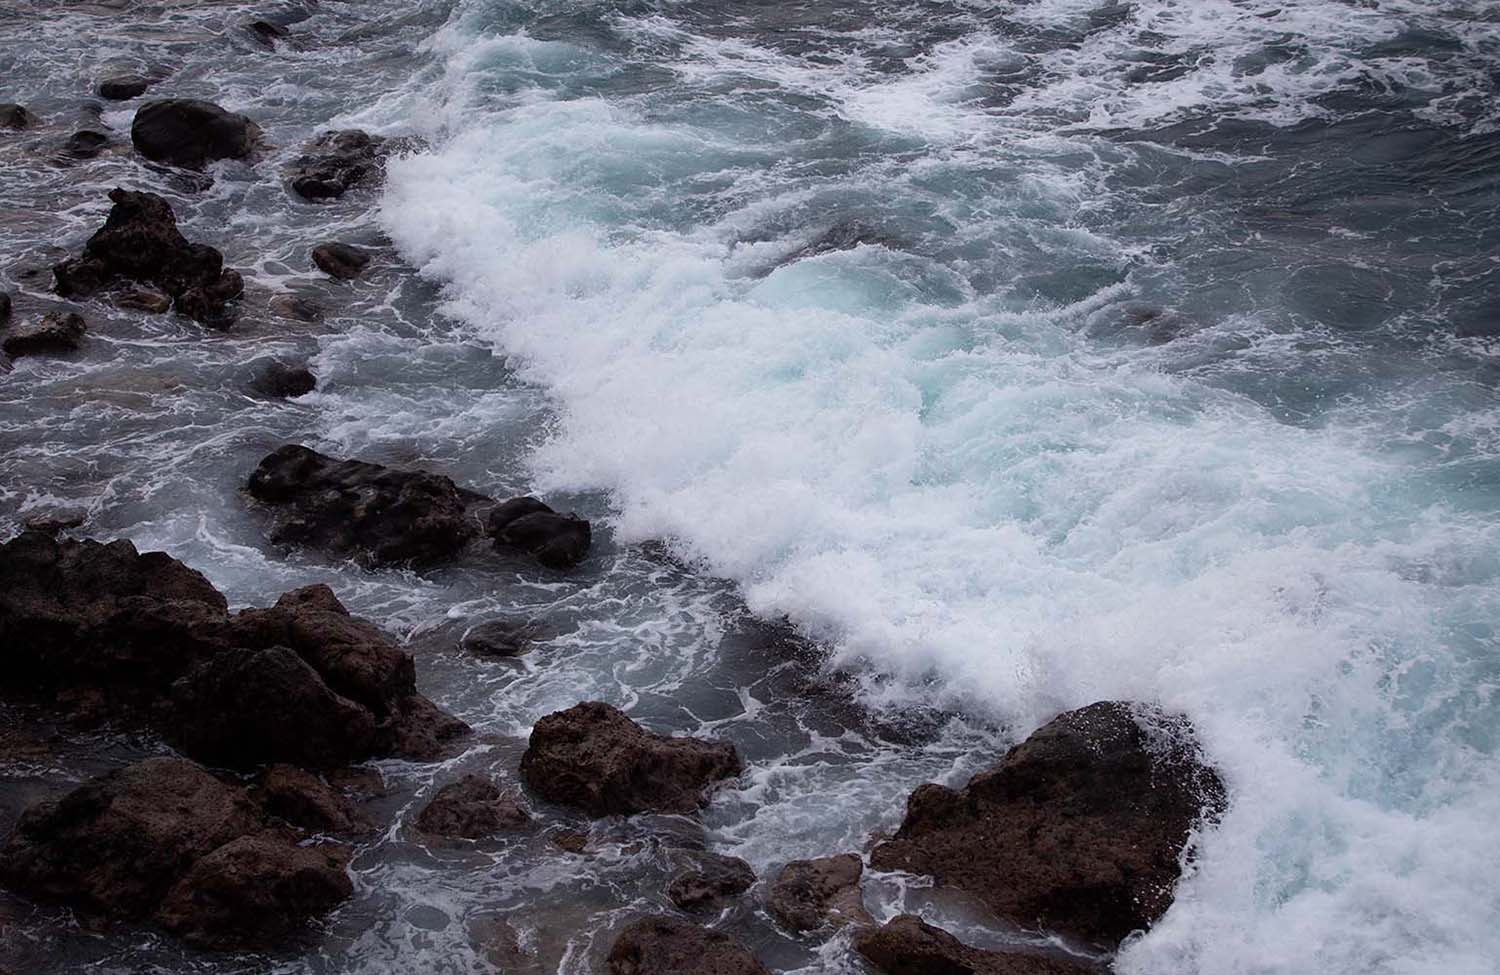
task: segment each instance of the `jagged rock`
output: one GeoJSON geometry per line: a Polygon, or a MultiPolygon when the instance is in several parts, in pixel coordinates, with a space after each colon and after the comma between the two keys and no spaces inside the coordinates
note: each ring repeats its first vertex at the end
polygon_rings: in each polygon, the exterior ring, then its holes
{"type": "Polygon", "coordinates": [[[285,764],[276,764],[265,769],[257,779],[260,802],[266,810],[300,828],[318,832],[355,832],[366,826],[346,799],[320,778],[308,770],[285,764]]]}
{"type": "Polygon", "coordinates": [[[13,358],[29,355],[59,354],[76,351],[80,348],[87,329],[86,321],[77,313],[47,313],[39,321],[11,324],[0,336],[0,351],[13,358]]]}
{"type": "Polygon", "coordinates": [[[260,137],[260,128],[245,116],[229,112],[211,102],[189,99],[168,99],[148,102],[137,111],[131,128],[131,138],[136,150],[151,161],[192,169],[200,169],[209,162],[222,159],[245,159],[251,155],[260,137]]]}
{"type": "Polygon", "coordinates": [[[116,188],[108,196],[114,204],[104,226],[90,238],[81,256],[55,265],[56,292],[65,296],[86,297],[119,279],[154,283],[173,298],[179,311],[205,323],[219,323],[225,318],[225,304],[243,291],[243,280],[237,272],[223,267],[222,253],[210,246],[190,243],[179,231],[169,203],[159,195],[116,188]]]}
{"type": "Polygon", "coordinates": [[[914,915],[900,915],[882,927],[865,929],[855,935],[853,943],[855,950],[879,970],[893,975],[1103,975],[1103,968],[1086,962],[1030,953],[993,951],[975,948],[961,942],[946,931],[928,924],[914,915]]]}
{"type": "Polygon", "coordinates": [[[591,540],[590,522],[571,514],[561,515],[539,500],[531,497],[519,497],[503,502],[490,511],[486,524],[486,534],[493,538],[497,547],[512,547],[526,552],[548,567],[562,569],[576,565],[587,553],[591,540]]]}
{"type": "Polygon", "coordinates": [[[593,816],[628,815],[644,811],[691,812],[704,804],[709,786],[739,773],[743,767],[734,746],[726,742],[657,735],[642,728],[617,709],[601,702],[586,702],[542,718],[534,727],[519,769],[528,786],[546,800],[581,808],[593,816]]]}
{"type": "Polygon", "coordinates": [[[13,103],[0,103],[0,129],[24,129],[36,125],[39,121],[37,117],[21,105],[13,103]]]}
{"type": "Polygon", "coordinates": [[[312,260],[317,267],[334,278],[348,280],[358,277],[370,262],[370,256],[364,249],[338,242],[328,242],[315,247],[312,252],[312,260]]]}
{"type": "Polygon", "coordinates": [[[416,825],[419,830],[430,835],[479,839],[504,830],[518,830],[527,826],[532,819],[515,796],[504,793],[496,784],[482,777],[470,774],[441,788],[417,816],[416,825]]]}
{"type": "Polygon", "coordinates": [[[276,398],[294,398],[312,391],[316,388],[316,376],[304,366],[292,366],[280,361],[272,360],[260,369],[252,382],[252,388],[264,395],[276,398]]]}
{"type": "Polygon", "coordinates": [[[673,878],[666,892],[675,905],[685,910],[719,909],[727,901],[746,891],[755,883],[756,875],[750,865],[740,858],[710,853],[699,853],[691,868],[673,878]]]}
{"type": "Polygon", "coordinates": [[[876,847],[870,861],[875,868],[932,875],[938,882],[971,892],[996,913],[1026,927],[1058,930],[1112,949],[1129,933],[1149,927],[1170,905],[1184,847],[1195,824],[1222,808],[1225,790],[1216,772],[1201,763],[1186,719],[1119,702],[1102,702],[1059,716],[1015,748],[994,769],[976,775],[961,792],[934,784],[920,786],[909,797],[905,820],[893,839],[876,847]]]}
{"type": "Polygon", "coordinates": [[[368,566],[408,563],[428,564],[452,557],[476,534],[477,525],[468,508],[485,498],[459,489],[449,478],[423,471],[401,471],[356,460],[337,460],[302,446],[286,445],[265,457],[248,480],[249,495],[277,509],[272,537],[276,543],[308,546],[351,556],[368,566]]]}
{"type": "Polygon", "coordinates": [[[820,927],[825,923],[872,923],[872,919],[864,907],[860,887],[863,865],[859,856],[852,853],[810,860],[791,861],[782,868],[768,890],[767,907],[771,914],[793,931],[808,931],[820,927]]]}
{"type": "Polygon", "coordinates": [[[288,179],[292,189],[305,199],[317,201],[331,200],[339,197],[356,185],[377,183],[382,176],[387,147],[386,140],[356,129],[324,132],[305,147],[304,152],[288,169],[288,179]]]}
{"type": "Polygon", "coordinates": [[[141,95],[153,84],[152,80],[138,75],[117,75],[100,80],[96,90],[100,97],[110,100],[120,101],[132,99],[141,95]]]}
{"type": "Polygon", "coordinates": [[[653,917],[636,921],[622,930],[611,948],[607,959],[610,975],[769,975],[768,971],[745,946],[729,936],[687,921],[665,917],[653,917]]]}

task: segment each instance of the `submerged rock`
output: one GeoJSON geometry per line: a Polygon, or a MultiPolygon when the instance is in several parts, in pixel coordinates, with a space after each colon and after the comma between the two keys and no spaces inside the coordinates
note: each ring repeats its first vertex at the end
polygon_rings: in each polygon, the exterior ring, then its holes
{"type": "Polygon", "coordinates": [[[856,934],[853,943],[854,949],[877,969],[892,975],[1103,975],[1102,968],[1085,962],[1028,953],[983,950],[964,944],[948,932],[928,924],[914,915],[900,915],[882,927],[866,929],[856,934]]]}
{"type": "Polygon", "coordinates": [[[694,866],[673,878],[666,892],[673,903],[685,910],[715,910],[721,908],[726,902],[747,890],[755,883],[756,876],[752,867],[743,859],[711,853],[696,854],[694,866]]]}
{"type": "Polygon", "coordinates": [[[920,786],[909,797],[905,820],[893,839],[874,848],[870,862],[878,869],[917,872],[972,893],[996,913],[1026,927],[1058,930],[1113,949],[1129,933],[1149,927],[1169,907],[1189,833],[1205,814],[1215,815],[1225,800],[1218,774],[1200,762],[1187,721],[1152,709],[1115,702],[1102,702],[1060,715],[1009,752],[998,766],[975,776],[961,792],[934,784],[920,786]]]}
{"type": "Polygon", "coordinates": [[[617,709],[601,702],[586,702],[542,718],[534,727],[519,769],[528,786],[549,801],[580,808],[594,816],[627,815],[647,811],[688,813],[704,805],[710,785],[739,774],[743,765],[732,743],[659,735],[642,728],[617,709]]]}
{"type": "Polygon", "coordinates": [[[222,254],[211,246],[190,243],[179,231],[170,204],[159,195],[116,188],[108,194],[113,206],[103,227],[90,238],[81,256],[55,265],[56,292],[65,296],[87,297],[119,279],[155,284],[173,299],[178,310],[201,322],[218,324],[225,319],[225,304],[243,291],[243,280],[236,270],[224,269],[222,254]]]}
{"type": "Polygon", "coordinates": [[[85,320],[77,313],[47,313],[39,321],[11,324],[0,335],[0,351],[13,358],[29,355],[60,354],[76,351],[81,347],[87,328],[85,320]]]}
{"type": "Polygon", "coordinates": [[[727,935],[684,920],[665,917],[651,917],[634,922],[621,931],[610,950],[607,960],[610,975],[769,975],[767,970],[744,945],[727,935]]]}
{"type": "Polygon", "coordinates": [[[300,445],[285,445],[264,458],[249,478],[247,489],[253,498],[276,509],[272,539],[278,543],[307,546],[350,556],[369,566],[409,563],[426,565],[453,557],[477,534],[477,523],[469,508],[485,498],[458,488],[449,478],[424,471],[402,471],[356,460],[338,460],[300,445]]]}
{"type": "Polygon", "coordinates": [[[334,200],[356,185],[377,183],[382,176],[387,147],[385,139],[372,136],[360,129],[324,132],[306,146],[303,153],[288,169],[287,176],[292,189],[305,199],[319,201],[334,200]]]}
{"type": "Polygon", "coordinates": [[[560,514],[538,499],[529,496],[511,499],[496,506],[486,520],[486,534],[495,540],[496,547],[516,548],[531,555],[544,565],[556,569],[570,568],[582,560],[591,544],[591,527],[589,522],[572,514],[560,514]]]}
{"type": "Polygon", "coordinates": [[[264,20],[254,20],[243,25],[246,33],[254,42],[268,49],[273,49],[277,44],[290,36],[290,31],[284,26],[264,20]]]}
{"type": "Polygon", "coordinates": [[[137,111],[131,128],[131,138],[136,150],[151,161],[192,169],[200,169],[209,162],[222,159],[246,159],[252,154],[260,138],[260,128],[245,116],[229,112],[211,102],[188,99],[171,99],[148,102],[137,111]]]}
{"type": "Polygon", "coordinates": [[[66,159],[79,160],[93,159],[102,154],[110,141],[108,133],[91,129],[82,129],[73,133],[62,146],[61,153],[66,159]]]}
{"type": "Polygon", "coordinates": [[[264,395],[276,398],[293,398],[304,395],[316,389],[316,376],[304,366],[294,366],[274,360],[261,367],[252,382],[252,388],[264,395]]]}
{"type": "Polygon", "coordinates": [[[0,103],[0,129],[22,129],[29,128],[38,124],[39,120],[35,115],[19,104],[11,103],[0,103]]]}
{"type": "Polygon", "coordinates": [[[357,278],[369,263],[371,259],[367,251],[352,245],[338,242],[328,242],[314,247],[311,255],[314,265],[336,279],[347,280],[357,278]]]}
{"type": "Polygon", "coordinates": [[[142,76],[125,74],[112,76],[102,79],[97,86],[96,90],[99,96],[108,100],[122,101],[132,99],[141,95],[153,84],[152,80],[142,76]]]}
{"type": "Polygon", "coordinates": [[[472,774],[442,787],[417,816],[416,825],[419,830],[430,835],[479,839],[504,830],[519,830],[529,825],[531,818],[514,795],[506,794],[491,780],[472,774]]]}
{"type": "Polygon", "coordinates": [[[464,633],[460,641],[461,649],[479,656],[496,657],[511,657],[523,655],[530,649],[530,645],[536,634],[536,628],[530,622],[498,620],[478,624],[464,633]]]}
{"type": "Polygon", "coordinates": [[[317,302],[287,294],[279,294],[272,297],[268,303],[271,310],[281,317],[307,322],[320,322],[324,316],[324,309],[317,302]]]}
{"type": "Polygon", "coordinates": [[[160,314],[169,311],[172,305],[172,300],[171,296],[152,290],[144,289],[133,289],[116,297],[115,302],[117,307],[133,310],[142,311],[153,314],[160,314]]]}
{"type": "Polygon", "coordinates": [[[859,855],[850,853],[822,858],[789,862],[778,874],[767,893],[767,908],[772,915],[793,931],[808,931],[820,927],[825,923],[872,923],[873,919],[864,907],[860,887],[863,865],[859,855]]]}

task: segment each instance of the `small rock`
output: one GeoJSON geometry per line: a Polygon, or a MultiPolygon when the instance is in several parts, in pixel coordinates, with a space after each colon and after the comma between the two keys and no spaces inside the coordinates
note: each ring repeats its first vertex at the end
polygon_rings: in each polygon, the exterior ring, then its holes
{"type": "Polygon", "coordinates": [[[554,846],[566,852],[580,855],[586,852],[588,839],[587,835],[579,831],[571,830],[561,830],[549,837],[554,846]]]}
{"type": "Polygon", "coordinates": [[[1086,962],[1029,953],[992,951],[975,948],[961,942],[946,931],[928,924],[914,915],[900,915],[882,927],[863,930],[855,935],[852,947],[878,970],[894,975],[1104,975],[1104,969],[1086,962]]]}
{"type": "Polygon", "coordinates": [[[739,773],[743,766],[732,743],[654,734],[641,727],[617,709],[601,702],[586,702],[545,717],[536,723],[520,765],[520,773],[530,788],[549,801],[581,808],[593,816],[626,815],[647,811],[690,813],[705,803],[709,786],[739,773]]]}
{"type": "Polygon", "coordinates": [[[710,853],[701,853],[696,856],[693,867],[673,878],[667,890],[669,898],[679,907],[685,910],[699,910],[718,909],[727,901],[746,891],[755,883],[756,875],[750,865],[740,858],[710,853]]]}
{"type": "Polygon", "coordinates": [[[319,201],[336,199],[356,185],[377,182],[382,175],[386,151],[386,140],[358,130],[324,132],[306,147],[303,154],[288,168],[288,178],[292,189],[305,199],[319,201]]]}
{"type": "Polygon", "coordinates": [[[744,945],[729,936],[688,921],[666,917],[650,917],[631,923],[619,934],[609,952],[607,962],[610,975],[769,975],[768,971],[744,945]]]}
{"type": "Polygon", "coordinates": [[[132,310],[144,311],[153,314],[159,314],[167,312],[172,307],[172,298],[168,295],[154,291],[139,289],[133,289],[118,296],[115,300],[117,307],[132,310]]]}
{"type": "Polygon", "coordinates": [[[101,154],[108,145],[110,140],[107,133],[95,130],[84,129],[73,133],[63,145],[62,154],[72,159],[83,160],[95,158],[101,154]]]}
{"type": "Polygon", "coordinates": [[[317,267],[334,278],[348,280],[358,277],[370,262],[370,255],[362,249],[347,244],[336,242],[330,242],[316,246],[312,252],[312,260],[317,267]]]}
{"type": "Polygon", "coordinates": [[[36,125],[39,121],[37,117],[21,105],[13,103],[0,103],[0,129],[24,129],[36,125]]]}
{"type": "Polygon", "coordinates": [[[496,657],[515,657],[529,652],[536,631],[531,623],[499,620],[482,623],[472,627],[463,634],[460,643],[461,649],[479,656],[496,657]]]}
{"type": "Polygon", "coordinates": [[[523,550],[550,568],[565,569],[576,565],[587,553],[591,540],[590,522],[573,514],[561,515],[539,500],[530,496],[511,499],[493,508],[486,519],[486,534],[493,538],[497,547],[507,546],[523,550]]]}
{"type": "Polygon", "coordinates": [[[289,30],[283,26],[262,20],[245,23],[245,29],[248,35],[258,44],[269,49],[275,47],[278,42],[290,36],[289,30]]]}
{"type": "Polygon", "coordinates": [[[272,361],[259,370],[252,382],[252,388],[264,395],[277,398],[291,398],[303,395],[314,390],[316,386],[316,377],[306,367],[294,366],[278,361],[272,361]]]}
{"type": "Polygon", "coordinates": [[[85,320],[76,313],[49,313],[37,322],[10,325],[4,333],[0,333],[0,349],[13,358],[29,355],[67,353],[80,349],[87,328],[85,320]]]}
{"type": "Polygon", "coordinates": [[[132,143],[142,155],[155,162],[191,169],[200,169],[209,162],[221,159],[245,159],[251,155],[260,137],[260,128],[245,116],[229,112],[210,102],[186,99],[149,101],[137,111],[131,129],[132,143]]]}
{"type": "Polygon", "coordinates": [[[12,316],[13,304],[10,294],[6,292],[0,292],[0,326],[6,325],[12,316]]]}
{"type": "Polygon", "coordinates": [[[132,99],[144,93],[153,83],[150,79],[136,75],[116,75],[101,80],[96,89],[99,96],[108,100],[120,101],[132,99]]]}
{"type": "Polygon", "coordinates": [[[36,531],[51,535],[55,535],[62,531],[78,527],[85,523],[88,517],[88,510],[79,508],[54,508],[34,513],[26,517],[22,527],[27,531],[36,531]]]}
{"type": "Polygon", "coordinates": [[[828,922],[838,925],[849,923],[873,923],[872,919],[864,907],[859,884],[863,869],[860,857],[852,853],[810,860],[791,861],[779,873],[767,892],[767,907],[771,914],[793,931],[813,930],[828,922]]]}
{"type": "Polygon", "coordinates": [[[270,309],[282,317],[295,319],[306,322],[320,322],[324,316],[324,309],[316,302],[286,294],[279,294],[272,297],[269,302],[270,309]]]}
{"type": "Polygon", "coordinates": [[[519,830],[529,825],[531,818],[514,795],[505,794],[494,782],[472,774],[440,789],[434,797],[421,811],[415,822],[419,830],[430,835],[479,839],[503,830],[519,830]]]}
{"type": "Polygon", "coordinates": [[[296,826],[316,832],[351,832],[361,829],[365,825],[346,799],[316,775],[305,769],[286,764],[275,764],[264,770],[258,778],[258,788],[262,804],[268,811],[296,826]]]}

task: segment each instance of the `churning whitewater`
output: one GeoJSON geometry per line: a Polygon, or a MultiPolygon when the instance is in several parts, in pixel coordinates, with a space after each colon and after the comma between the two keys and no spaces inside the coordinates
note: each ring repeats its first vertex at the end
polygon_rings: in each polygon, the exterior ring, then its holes
{"type": "Polygon", "coordinates": [[[1107,698],[1155,700],[1191,715],[1233,792],[1230,813],[1203,837],[1170,914],[1116,962],[1128,973],[1488,973],[1500,956],[1495,619],[1500,606],[1500,415],[1494,403],[1500,132],[1493,86],[1500,41],[1494,4],[1213,2],[731,5],[714,3],[533,5],[466,3],[428,45],[439,62],[419,121],[434,148],[393,165],[382,221],[407,258],[446,288],[444,310],[490,341],[557,404],[555,428],[528,458],[545,489],[607,490],[622,540],[663,539],[711,573],[734,579],[757,615],[788,618],[861,677],[871,707],[935,704],[996,718],[1023,734],[1060,710],[1107,698]]]}

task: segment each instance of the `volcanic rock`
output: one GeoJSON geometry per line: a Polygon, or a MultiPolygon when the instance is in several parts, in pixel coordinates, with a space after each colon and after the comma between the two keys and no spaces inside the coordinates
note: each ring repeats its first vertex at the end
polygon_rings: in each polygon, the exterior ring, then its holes
{"type": "Polygon", "coordinates": [[[872,919],[864,907],[860,887],[863,865],[858,855],[852,853],[822,858],[789,862],[780,871],[767,892],[767,908],[771,914],[793,931],[814,930],[826,923],[871,923],[872,919]]]}
{"type": "Polygon", "coordinates": [[[269,812],[298,827],[317,832],[354,832],[366,826],[347,800],[319,777],[308,770],[285,764],[276,764],[265,769],[257,779],[258,795],[262,806],[269,812]]]}
{"type": "Polygon", "coordinates": [[[73,133],[62,146],[61,154],[69,159],[80,160],[93,159],[100,155],[109,144],[110,139],[108,133],[90,129],[82,129],[73,133]]]}
{"type": "Polygon", "coordinates": [[[135,75],[116,75],[101,80],[96,89],[99,96],[109,100],[122,101],[137,97],[145,92],[153,82],[147,78],[135,75]]]}
{"type": "Polygon", "coordinates": [[[485,498],[459,489],[449,478],[424,471],[401,471],[357,460],[337,460],[302,446],[285,445],[264,458],[248,480],[249,495],[276,509],[272,538],[276,543],[314,547],[337,554],[348,554],[367,566],[408,563],[429,564],[453,557],[478,532],[468,507],[485,498]]]}
{"type": "Polygon", "coordinates": [[[534,626],[527,622],[497,620],[478,624],[464,633],[460,641],[461,649],[479,656],[492,657],[512,657],[522,655],[530,649],[530,644],[536,633],[534,626]]]}
{"type": "Polygon", "coordinates": [[[293,398],[313,391],[316,387],[316,376],[304,366],[292,366],[280,361],[273,360],[262,367],[257,373],[252,382],[252,388],[264,395],[276,398],[293,398]]]}
{"type": "Polygon", "coordinates": [[[512,547],[526,552],[550,568],[565,569],[576,565],[587,553],[591,540],[590,522],[571,514],[560,514],[534,497],[519,497],[503,502],[492,509],[487,519],[485,533],[494,539],[496,547],[512,547]]]}
{"type": "Polygon", "coordinates": [[[317,267],[334,278],[348,280],[358,277],[370,262],[370,255],[365,250],[348,244],[337,242],[329,242],[316,246],[312,252],[312,260],[317,267]]]}
{"type": "Polygon", "coordinates": [[[85,320],[77,313],[48,313],[38,321],[12,324],[0,335],[0,350],[13,359],[26,355],[53,354],[72,352],[80,348],[87,329],[85,320]]]}
{"type": "Polygon", "coordinates": [[[490,780],[471,774],[441,788],[430,802],[417,814],[416,827],[429,835],[477,839],[502,831],[522,829],[530,823],[531,817],[513,795],[506,794],[490,780]]]}
{"type": "Polygon", "coordinates": [[[173,302],[170,296],[153,290],[143,289],[133,289],[122,294],[115,298],[115,303],[117,307],[157,314],[165,313],[170,310],[173,302]]]}
{"type": "Polygon", "coordinates": [[[141,154],[152,161],[192,169],[200,169],[209,162],[222,159],[245,159],[251,155],[260,137],[260,128],[245,116],[229,112],[211,102],[189,99],[168,99],[148,102],[137,111],[131,129],[132,143],[141,154]]]}
{"type": "Polygon", "coordinates": [[[1221,810],[1225,792],[1217,773],[1200,762],[1188,722],[1153,709],[1114,702],[1102,702],[1060,715],[1009,752],[998,766],[975,776],[961,792],[934,784],[920,786],[909,797],[905,820],[893,839],[875,848],[870,861],[877,869],[929,874],[940,883],[967,890],[998,914],[1026,927],[1061,931],[1113,949],[1129,933],[1149,927],[1170,905],[1183,849],[1195,824],[1221,810]]]}
{"type": "Polygon", "coordinates": [[[580,808],[594,816],[627,815],[645,811],[688,813],[704,805],[709,787],[742,771],[741,761],[732,743],[683,737],[668,737],[648,732],[617,709],[601,702],[586,702],[542,718],[534,727],[519,769],[529,787],[549,801],[580,808]]]}
{"type": "Polygon", "coordinates": [[[679,907],[685,910],[718,909],[727,901],[746,891],[754,884],[756,876],[750,864],[739,858],[710,853],[699,853],[692,868],[673,878],[667,890],[669,898],[679,907]]]}
{"type": "Polygon", "coordinates": [[[894,975],[1102,975],[1102,969],[1090,963],[1028,953],[983,950],[964,944],[947,932],[931,925],[912,915],[900,915],[882,927],[865,929],[856,934],[853,943],[854,949],[879,970],[894,975]]]}
{"type": "Polygon", "coordinates": [[[304,152],[288,169],[287,176],[292,189],[305,199],[319,201],[335,199],[356,185],[377,183],[383,175],[384,162],[387,151],[386,140],[356,129],[324,132],[305,147],[304,152]]]}
{"type": "Polygon", "coordinates": [[[744,945],[727,935],[684,920],[665,917],[650,917],[631,923],[619,935],[610,950],[607,960],[610,975],[769,975],[767,970],[744,945]]]}

